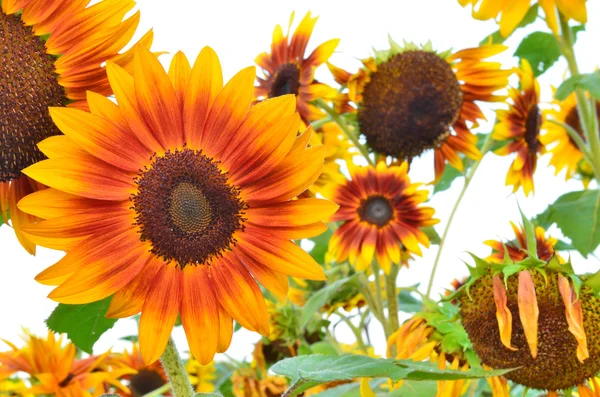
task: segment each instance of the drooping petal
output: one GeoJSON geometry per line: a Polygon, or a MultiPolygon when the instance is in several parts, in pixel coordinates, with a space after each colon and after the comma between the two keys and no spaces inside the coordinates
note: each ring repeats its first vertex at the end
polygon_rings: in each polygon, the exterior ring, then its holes
{"type": "Polygon", "coordinates": [[[539,311],[535,289],[535,286],[530,272],[526,270],[519,272],[518,281],[518,299],[519,315],[530,351],[533,358],[537,358],[538,342],[538,325],[539,311]]]}
{"type": "Polygon", "coordinates": [[[512,315],[507,306],[507,299],[506,290],[502,281],[498,275],[493,276],[493,288],[494,300],[496,307],[496,316],[498,324],[501,342],[506,347],[511,350],[518,350],[511,346],[512,326],[512,315]]]}
{"type": "Polygon", "coordinates": [[[565,308],[565,314],[571,334],[576,338],[578,344],[577,349],[577,357],[580,362],[583,363],[585,359],[589,358],[589,352],[587,346],[587,338],[584,328],[581,302],[578,298],[573,288],[566,277],[558,274],[558,283],[559,291],[562,297],[565,308]]]}

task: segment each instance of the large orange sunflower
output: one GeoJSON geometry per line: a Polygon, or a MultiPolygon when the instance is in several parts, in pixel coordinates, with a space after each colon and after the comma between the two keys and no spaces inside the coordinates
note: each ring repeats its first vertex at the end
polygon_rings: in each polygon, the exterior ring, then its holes
{"type": "Polygon", "coordinates": [[[54,395],[58,397],[83,397],[90,396],[92,391],[95,397],[105,393],[104,384],[120,385],[113,374],[100,370],[99,367],[104,364],[108,356],[108,352],[99,356],[92,356],[85,359],[76,359],[76,346],[70,343],[63,347],[62,338],[49,331],[46,339],[39,338],[28,333],[25,334],[25,346],[21,348],[5,341],[10,346],[11,350],[4,352],[0,352],[0,380],[18,372],[26,373],[35,379],[33,385],[21,391],[36,394],[54,395]]]}
{"type": "MultiPolygon", "coordinates": [[[[262,69],[264,77],[257,77],[258,85],[255,89],[255,95],[259,101],[287,94],[294,94],[297,98],[297,110],[305,123],[324,117],[322,111],[309,102],[320,98],[335,97],[336,91],[327,85],[319,82],[314,78],[315,70],[329,59],[339,43],[339,39],[333,39],[321,44],[309,55],[305,55],[307,45],[318,17],[312,17],[309,11],[299,24],[291,38],[289,38],[289,31],[284,35],[281,25],[277,25],[274,30],[270,53],[265,52],[260,54],[255,60],[256,64],[262,69]]],[[[292,13],[289,25],[293,23],[294,14],[292,13]]]]}
{"type": "MultiPolygon", "coordinates": [[[[103,63],[109,60],[127,69],[131,69],[133,52],[117,53],[132,39],[139,21],[139,12],[123,21],[124,16],[136,3],[132,0],[102,0],[88,7],[89,0],[2,0],[0,14],[0,116],[0,224],[7,223],[8,217],[19,241],[29,253],[35,254],[35,244],[27,239],[21,231],[23,226],[36,221],[38,217],[23,213],[17,207],[17,202],[27,194],[40,190],[43,186],[22,174],[22,170],[45,157],[35,144],[46,138],[61,133],[53,124],[48,112],[48,106],[66,106],[86,108],[86,91],[90,90],[103,95],[112,95],[103,63]]],[[[150,47],[152,40],[152,32],[148,32],[139,42],[150,47]]]]}
{"type": "Polygon", "coordinates": [[[411,184],[407,171],[408,167],[407,163],[397,166],[387,167],[384,162],[379,162],[376,167],[355,167],[350,170],[352,179],[337,188],[333,194],[333,200],[341,206],[331,220],[344,222],[335,232],[331,238],[329,248],[338,263],[347,260],[359,270],[364,270],[370,266],[374,256],[386,274],[390,271],[392,264],[402,264],[402,251],[399,243],[411,253],[421,255],[419,244],[429,247],[429,238],[420,228],[437,224],[439,220],[431,218],[435,212],[433,208],[420,206],[427,198],[428,194],[427,190],[418,190],[419,184],[411,184]]]}
{"type": "Polygon", "coordinates": [[[539,98],[540,92],[539,85],[533,74],[529,64],[524,58],[518,71],[520,83],[520,89],[512,88],[508,92],[512,101],[508,110],[497,110],[497,123],[494,128],[492,137],[497,140],[509,140],[508,144],[496,150],[496,154],[503,156],[516,153],[516,157],[509,169],[506,179],[506,185],[513,185],[513,193],[521,187],[526,195],[534,191],[533,175],[536,168],[538,156],[545,152],[545,148],[540,139],[540,133],[544,119],[539,107],[539,98]]]}
{"type": "Polygon", "coordinates": [[[291,240],[318,235],[328,228],[321,220],[331,215],[338,206],[324,199],[293,199],[309,187],[321,174],[325,152],[324,146],[307,148],[311,129],[297,138],[300,117],[295,112],[295,96],[289,95],[266,101],[251,108],[255,67],[242,70],[223,87],[220,63],[212,48],[203,49],[192,68],[183,53],[176,54],[167,74],[150,50],[137,45],[134,77],[113,62],[107,62],[108,76],[118,105],[95,93],[87,94],[91,112],[66,108],[50,108],[53,120],[65,135],[48,138],[39,147],[50,158],[27,168],[23,173],[50,187],[25,198],[18,204],[23,211],[47,219],[25,229],[28,237],[39,245],[68,251],[65,257],[36,277],[41,283],[58,286],[48,296],[61,303],[80,304],[96,301],[114,294],[107,317],[127,317],[142,311],[139,335],[140,348],[145,364],[153,363],[162,354],[179,313],[193,354],[203,365],[211,361],[215,353],[227,350],[232,334],[232,318],[250,330],[270,335],[266,305],[256,280],[283,300],[287,294],[289,275],[312,279],[324,279],[324,272],[312,258],[291,240]]]}
{"type": "Polygon", "coordinates": [[[442,176],[446,161],[459,170],[465,169],[459,152],[472,159],[478,159],[481,155],[476,146],[477,137],[469,130],[485,118],[477,102],[492,102],[504,100],[504,96],[494,94],[506,87],[511,70],[504,70],[499,63],[483,61],[507,48],[499,44],[461,50],[452,54],[448,52],[435,53],[429,43],[421,48],[413,44],[407,44],[404,48],[390,40],[391,50],[377,52],[375,57],[363,60],[364,68],[352,75],[333,66],[329,66],[337,82],[348,86],[348,99],[357,105],[360,132],[365,135],[369,146],[378,153],[409,161],[429,149],[434,149],[434,164],[436,181],[442,176]]]}

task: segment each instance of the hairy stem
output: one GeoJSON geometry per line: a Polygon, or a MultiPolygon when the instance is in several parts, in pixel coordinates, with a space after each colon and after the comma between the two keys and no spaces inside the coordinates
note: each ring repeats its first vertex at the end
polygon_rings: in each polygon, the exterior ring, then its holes
{"type": "Polygon", "coordinates": [[[399,266],[392,266],[389,274],[385,276],[385,281],[386,293],[388,312],[388,324],[389,333],[386,338],[399,329],[399,324],[397,294],[396,282],[399,271],[399,266]]]}
{"type": "Polygon", "coordinates": [[[170,338],[165,350],[160,359],[169,380],[174,397],[194,397],[194,392],[186,371],[172,338],[170,338]]]}

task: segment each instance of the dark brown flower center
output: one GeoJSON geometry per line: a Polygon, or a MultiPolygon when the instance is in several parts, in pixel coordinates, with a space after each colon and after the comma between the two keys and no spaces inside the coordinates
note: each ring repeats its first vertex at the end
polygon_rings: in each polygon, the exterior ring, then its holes
{"type": "Polygon", "coordinates": [[[380,196],[373,196],[364,201],[359,210],[359,215],[361,219],[367,222],[381,227],[385,225],[393,218],[394,212],[391,203],[387,198],[380,196]]]}
{"type": "Polygon", "coordinates": [[[279,67],[271,77],[271,83],[269,91],[269,96],[270,98],[288,94],[298,95],[300,84],[300,71],[297,65],[289,63],[279,67]]]}
{"type": "Polygon", "coordinates": [[[31,28],[24,25],[19,17],[0,13],[0,182],[6,182],[19,177],[22,169],[45,158],[36,145],[46,137],[61,134],[49,117],[48,106],[63,106],[67,102],[63,88],[58,83],[54,65],[55,58],[47,54],[43,41],[34,35],[31,28]]]}
{"type": "Polygon", "coordinates": [[[427,149],[434,148],[448,136],[451,127],[459,117],[463,101],[463,95],[458,81],[448,62],[433,53],[425,51],[408,51],[392,56],[389,60],[377,66],[377,72],[373,73],[363,92],[363,99],[358,116],[361,132],[366,136],[368,144],[377,152],[403,159],[411,158],[419,155],[427,149]]]}
{"type": "Polygon", "coordinates": [[[208,264],[213,257],[218,256],[235,244],[233,236],[236,231],[243,230],[243,214],[244,204],[239,195],[239,189],[229,184],[226,174],[219,169],[219,164],[199,151],[184,149],[166,153],[161,156],[154,156],[150,166],[143,170],[136,180],[138,187],[137,193],[132,196],[133,208],[136,213],[136,223],[140,228],[140,240],[151,242],[153,253],[166,261],[175,260],[179,266],[208,264]]]}
{"type": "Polygon", "coordinates": [[[136,374],[131,377],[129,381],[130,382],[129,387],[131,391],[133,397],[141,397],[163,386],[166,382],[164,378],[160,374],[155,371],[150,370],[146,369],[142,369],[136,374]]]}
{"type": "Polygon", "coordinates": [[[542,122],[542,117],[537,104],[534,104],[529,110],[527,116],[525,126],[525,140],[528,146],[529,152],[532,154],[536,154],[540,145],[539,139],[539,135],[542,122]]]}
{"type": "Polygon", "coordinates": [[[64,388],[68,386],[70,382],[74,379],[76,375],[73,373],[68,373],[68,375],[59,383],[59,387],[62,388],[64,388]]]}
{"type": "MultiPolygon", "coordinates": [[[[576,106],[573,106],[566,115],[565,119],[565,123],[574,129],[583,140],[586,141],[581,124],[576,106]]],[[[596,113],[600,119],[600,102],[596,101],[596,113]]],[[[569,140],[573,146],[577,146],[577,145],[569,135],[569,140]]],[[[599,132],[600,135],[600,129],[599,132]]]]}
{"type": "Polygon", "coordinates": [[[582,363],[577,360],[577,341],[570,331],[565,312],[565,307],[558,289],[556,273],[547,271],[547,276],[533,270],[532,273],[539,310],[538,331],[538,351],[535,360],[531,355],[520,319],[517,294],[518,288],[518,276],[513,276],[508,279],[507,288],[507,306],[512,314],[512,334],[511,343],[517,350],[512,352],[502,344],[497,323],[491,275],[481,276],[470,288],[468,293],[460,296],[460,309],[462,321],[475,350],[483,363],[497,369],[508,368],[518,368],[503,375],[514,382],[536,389],[557,390],[569,388],[582,383],[600,370],[600,300],[589,287],[582,287],[579,294],[583,313],[583,324],[590,356],[582,363]]]}

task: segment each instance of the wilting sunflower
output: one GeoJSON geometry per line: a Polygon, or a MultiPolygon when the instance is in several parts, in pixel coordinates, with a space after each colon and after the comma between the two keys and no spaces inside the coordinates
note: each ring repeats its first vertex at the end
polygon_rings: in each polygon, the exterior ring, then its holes
{"type": "Polygon", "coordinates": [[[197,360],[190,356],[186,364],[186,369],[191,383],[197,393],[210,393],[215,391],[216,368],[214,362],[214,361],[206,365],[200,364],[197,360]]]}
{"type": "MultiPolygon", "coordinates": [[[[493,252],[485,260],[497,263],[504,263],[505,247],[510,259],[515,262],[521,261],[527,257],[527,249],[528,249],[525,229],[523,226],[519,227],[511,221],[511,226],[515,234],[516,240],[514,241],[504,242],[496,240],[488,240],[483,243],[492,248],[493,252]]],[[[555,253],[555,246],[558,241],[556,238],[545,236],[545,230],[539,226],[534,229],[536,240],[537,257],[546,262],[556,255],[561,262],[562,258],[555,253]]]]}
{"type": "Polygon", "coordinates": [[[390,39],[391,50],[377,52],[375,57],[363,60],[364,68],[353,75],[331,68],[337,81],[348,86],[348,99],[355,102],[358,108],[358,121],[361,133],[365,135],[369,146],[377,152],[402,160],[410,160],[429,149],[434,149],[436,181],[443,173],[446,161],[462,172],[464,166],[459,152],[472,159],[479,159],[481,154],[476,146],[477,138],[469,130],[485,117],[476,102],[491,102],[503,100],[503,96],[493,94],[507,86],[508,77],[513,71],[501,69],[500,63],[483,61],[507,48],[499,44],[467,49],[452,53],[448,52],[434,53],[430,43],[422,47],[407,43],[402,47],[390,39]]]}
{"type": "MultiPolygon", "coordinates": [[[[473,18],[481,20],[498,19],[499,14],[500,34],[504,37],[508,37],[522,21],[530,8],[531,0],[458,0],[459,4],[464,7],[468,4],[472,4],[472,14],[473,18]],[[476,10],[477,3],[480,3],[478,8],[476,10]]],[[[586,0],[540,0],[539,4],[542,8],[546,16],[545,20],[552,31],[558,35],[557,10],[568,19],[574,19],[583,24],[587,22],[586,0]]]]}
{"type": "MultiPolygon", "coordinates": [[[[162,366],[158,361],[148,366],[145,365],[142,359],[138,344],[134,342],[131,351],[125,350],[122,354],[109,356],[108,361],[112,373],[117,375],[121,380],[125,381],[127,388],[119,393],[122,397],[141,397],[159,388],[168,382],[166,374],[162,366]]],[[[170,395],[167,391],[164,395],[170,395]]]]}
{"type": "Polygon", "coordinates": [[[496,150],[496,154],[504,156],[516,153],[516,157],[509,169],[506,179],[506,185],[512,185],[515,193],[521,186],[526,196],[534,190],[533,174],[536,168],[538,156],[545,153],[545,147],[540,138],[540,129],[545,128],[544,119],[539,107],[539,98],[540,92],[539,85],[533,74],[530,65],[524,58],[518,71],[520,88],[510,88],[509,94],[512,101],[508,110],[502,109],[497,111],[497,123],[494,128],[492,137],[497,140],[505,140],[509,141],[506,145],[496,150]]]}
{"type": "Polygon", "coordinates": [[[93,391],[97,395],[105,393],[104,384],[111,384],[118,387],[120,383],[116,380],[116,375],[98,369],[105,363],[109,353],[98,356],[92,356],[85,359],[76,359],[76,346],[70,343],[63,346],[62,337],[58,337],[50,330],[46,339],[39,338],[28,333],[24,334],[25,346],[21,348],[5,341],[10,346],[11,350],[4,352],[0,352],[0,377],[7,377],[18,372],[25,372],[35,379],[32,386],[26,389],[27,393],[36,394],[55,395],[59,397],[86,397],[93,391]]]}
{"type": "MultiPolygon", "coordinates": [[[[133,51],[118,53],[130,40],[134,34],[139,21],[139,12],[123,21],[124,16],[136,3],[132,0],[102,0],[88,7],[89,0],[2,0],[0,18],[0,119],[0,225],[10,217],[12,226],[21,245],[31,254],[35,254],[35,244],[27,239],[21,230],[23,226],[38,220],[36,216],[24,213],[17,206],[17,202],[27,194],[40,190],[44,186],[22,174],[23,169],[45,158],[36,145],[45,138],[60,134],[50,117],[48,106],[66,106],[86,108],[86,91],[90,90],[103,95],[112,94],[102,62],[111,61],[131,71],[133,51]]],[[[139,42],[150,47],[153,32],[148,32],[139,42]]]]}
{"type": "Polygon", "coordinates": [[[419,244],[429,247],[429,239],[421,228],[436,224],[440,221],[432,218],[435,209],[419,205],[427,200],[428,191],[418,189],[419,184],[412,184],[407,173],[408,166],[406,161],[399,166],[387,167],[384,162],[379,162],[376,167],[354,167],[350,169],[351,179],[336,189],[332,199],[341,206],[331,220],[345,222],[334,232],[329,244],[329,249],[339,263],[347,260],[359,270],[366,270],[370,265],[374,256],[386,274],[390,271],[391,265],[403,263],[399,242],[411,253],[421,255],[419,244]]]}
{"type": "Polygon", "coordinates": [[[508,379],[531,388],[555,391],[582,385],[600,370],[600,300],[589,281],[574,274],[570,263],[561,264],[555,256],[547,262],[533,256],[529,256],[522,261],[516,263],[509,261],[503,265],[476,258],[476,267],[471,270],[471,279],[454,295],[460,302],[460,316],[475,350],[483,364],[497,369],[517,368],[504,375],[508,379]]]}
{"type": "MultiPolygon", "coordinates": [[[[546,133],[539,138],[543,144],[550,147],[549,152],[551,153],[550,164],[554,166],[557,174],[566,168],[566,179],[572,178],[577,174],[581,179],[586,188],[594,176],[591,164],[585,159],[583,153],[563,127],[553,123],[548,123],[545,126],[546,133]]],[[[545,112],[546,116],[554,120],[572,127],[579,135],[584,142],[586,139],[583,132],[577,108],[576,95],[573,93],[563,101],[554,100],[554,104],[559,108],[550,109],[545,112]]],[[[596,113],[600,117],[600,102],[596,101],[596,113]]]]}
{"type": "Polygon", "coordinates": [[[155,55],[145,47],[137,46],[134,77],[116,64],[107,62],[108,76],[118,105],[95,92],[88,95],[91,112],[66,108],[50,108],[53,120],[65,135],[48,138],[39,147],[50,158],[27,168],[23,173],[50,187],[25,198],[19,205],[23,211],[47,219],[24,229],[34,243],[68,251],[65,257],[36,277],[43,284],[58,285],[48,297],[63,303],[80,304],[96,301],[114,294],[106,316],[114,318],[128,317],[141,311],[139,338],[141,353],[147,366],[160,357],[179,313],[193,354],[203,365],[211,361],[215,353],[226,351],[232,337],[232,318],[247,329],[269,335],[269,324],[266,306],[258,282],[284,300],[288,287],[287,275],[324,280],[324,270],[292,240],[320,234],[328,228],[321,220],[329,217],[338,207],[325,199],[292,199],[309,187],[322,172],[325,147],[307,147],[311,130],[296,138],[300,121],[292,94],[251,106],[255,68],[243,69],[223,87],[220,63],[212,48],[203,49],[192,68],[182,52],[175,55],[167,75],[155,55]]]}
{"type": "MultiPolygon", "coordinates": [[[[312,17],[309,11],[299,24],[291,38],[289,38],[289,31],[284,35],[281,25],[277,25],[274,30],[270,53],[264,52],[255,59],[256,64],[261,68],[264,77],[257,77],[258,85],[255,89],[255,95],[259,101],[288,94],[294,94],[297,99],[297,110],[305,123],[319,119],[323,117],[323,112],[309,102],[317,99],[335,97],[336,91],[329,86],[314,79],[315,69],[327,61],[338,45],[340,39],[332,39],[320,45],[309,55],[305,55],[306,49],[314,27],[318,18],[312,17]]],[[[289,26],[291,27],[294,17],[294,13],[291,14],[289,26]]]]}

